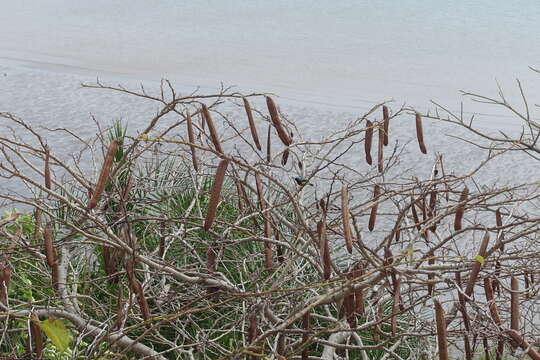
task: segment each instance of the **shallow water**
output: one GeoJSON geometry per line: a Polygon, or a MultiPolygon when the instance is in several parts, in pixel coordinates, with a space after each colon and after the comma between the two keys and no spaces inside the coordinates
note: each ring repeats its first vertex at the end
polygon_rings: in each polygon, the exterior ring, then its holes
{"type": "MultiPolygon", "coordinates": [[[[366,110],[373,103],[393,98],[425,110],[432,98],[458,110],[460,100],[459,89],[497,95],[496,78],[511,96],[518,94],[513,82],[516,77],[522,79],[528,94],[540,94],[540,77],[529,71],[528,66],[540,67],[540,48],[538,44],[540,4],[532,0],[515,1],[489,0],[462,2],[408,0],[379,2],[350,0],[336,1],[279,0],[273,1],[207,0],[195,1],[163,0],[155,3],[144,0],[90,1],[52,0],[39,4],[33,0],[3,0],[0,15],[0,57],[25,62],[33,66],[84,72],[92,76],[114,73],[127,75],[133,78],[152,80],[168,77],[187,87],[198,86],[216,88],[220,82],[247,90],[274,92],[291,101],[366,110]]],[[[494,113],[493,109],[476,106],[470,110],[494,113]]]]}

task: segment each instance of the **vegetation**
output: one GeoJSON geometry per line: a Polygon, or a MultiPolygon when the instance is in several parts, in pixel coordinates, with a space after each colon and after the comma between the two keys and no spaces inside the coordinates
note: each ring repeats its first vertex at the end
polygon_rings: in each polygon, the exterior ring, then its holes
{"type": "Polygon", "coordinates": [[[381,103],[346,126],[317,141],[303,138],[301,130],[280,111],[274,100],[263,94],[242,95],[225,89],[218,94],[181,96],[164,80],[159,96],[98,84],[85,87],[106,88],[157,102],[162,108],[140,134],[118,121],[92,139],[83,139],[65,131],[82,150],[73,156],[47,142],[47,136],[12,114],[0,113],[15,131],[0,136],[0,177],[24,184],[25,191],[0,190],[1,207],[12,209],[0,219],[0,353],[5,356],[53,359],[388,359],[448,359],[453,350],[461,359],[539,357],[534,340],[539,335],[536,302],[539,261],[538,184],[518,184],[511,187],[477,187],[474,174],[506,152],[520,150],[537,157],[540,128],[528,112],[522,114],[505,101],[470,95],[508,109],[527,126],[518,139],[504,134],[495,138],[476,129],[472,122],[437,105],[436,116],[381,103]],[[471,174],[449,174],[440,154],[435,155],[424,132],[428,120],[450,122],[489,140],[485,158],[471,174]],[[393,140],[392,122],[407,121],[416,129],[417,151],[433,169],[426,179],[413,172],[395,171],[406,148],[393,140]],[[240,107],[247,119],[220,111],[226,103],[240,107]],[[261,137],[263,125],[267,130],[266,145],[261,137]],[[262,109],[251,106],[264,97],[262,109]]]}

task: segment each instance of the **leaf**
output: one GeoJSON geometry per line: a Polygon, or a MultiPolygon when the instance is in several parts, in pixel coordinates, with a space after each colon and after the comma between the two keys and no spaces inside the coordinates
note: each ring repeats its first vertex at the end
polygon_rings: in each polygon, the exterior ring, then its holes
{"type": "Polygon", "coordinates": [[[72,335],[61,320],[52,318],[49,318],[38,323],[39,326],[59,351],[63,352],[68,349],[70,343],[72,339],[72,335]]]}
{"type": "Polygon", "coordinates": [[[480,255],[478,255],[474,257],[474,260],[478,261],[481,265],[483,265],[485,261],[484,257],[480,255]]]}

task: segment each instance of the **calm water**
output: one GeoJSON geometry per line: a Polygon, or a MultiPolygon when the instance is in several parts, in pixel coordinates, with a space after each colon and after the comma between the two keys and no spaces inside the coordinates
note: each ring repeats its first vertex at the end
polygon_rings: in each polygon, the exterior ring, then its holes
{"type": "Polygon", "coordinates": [[[540,76],[528,71],[528,66],[540,67],[540,24],[540,2],[531,0],[519,1],[483,0],[471,2],[452,2],[439,0],[363,1],[342,0],[338,1],[276,0],[272,1],[208,0],[189,1],[173,0],[100,0],[84,1],[62,0],[0,0],[0,58],[29,62],[36,66],[57,68],[61,65],[69,65],[68,71],[85,71],[91,74],[117,73],[140,79],[170,78],[185,86],[218,87],[220,82],[247,90],[272,91],[292,101],[322,103],[349,107],[368,108],[371,103],[392,98],[425,108],[431,98],[459,108],[459,88],[497,95],[495,78],[506,88],[510,96],[516,92],[511,88],[516,77],[522,79],[529,94],[540,94],[540,76]]]}

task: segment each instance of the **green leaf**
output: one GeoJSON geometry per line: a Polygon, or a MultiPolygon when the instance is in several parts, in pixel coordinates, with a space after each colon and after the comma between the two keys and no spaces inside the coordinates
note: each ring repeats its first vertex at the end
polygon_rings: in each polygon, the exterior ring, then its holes
{"type": "Polygon", "coordinates": [[[480,255],[476,255],[478,256],[475,256],[474,260],[478,261],[481,265],[483,265],[485,261],[484,257],[480,255]]]}
{"type": "Polygon", "coordinates": [[[72,339],[72,335],[61,320],[52,318],[49,318],[38,323],[39,326],[59,351],[63,352],[67,350],[72,339]]]}

